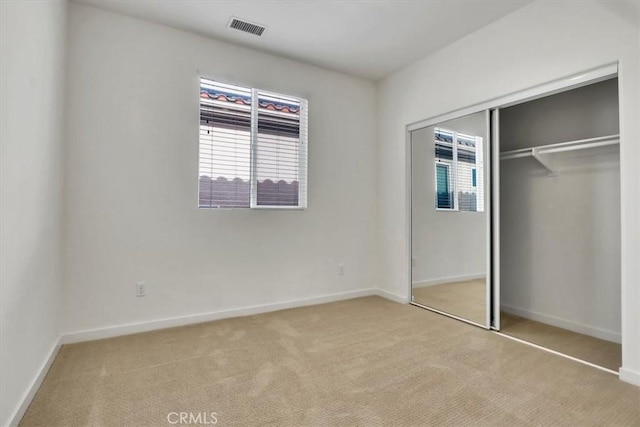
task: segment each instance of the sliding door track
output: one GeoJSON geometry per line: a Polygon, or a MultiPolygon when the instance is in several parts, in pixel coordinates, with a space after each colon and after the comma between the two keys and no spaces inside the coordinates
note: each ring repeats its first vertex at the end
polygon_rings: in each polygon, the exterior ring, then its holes
{"type": "Polygon", "coordinates": [[[420,304],[411,300],[410,304],[448,317],[461,321],[486,330],[491,329],[487,326],[472,321],[440,310],[420,304]]]}
{"type": "Polygon", "coordinates": [[[466,323],[489,331],[503,337],[531,347],[539,349],[565,358],[600,370],[614,375],[619,376],[619,373],[613,370],[573,356],[544,347],[503,333],[499,331],[481,324],[462,318],[440,310],[436,309],[411,301],[410,304],[417,307],[466,323]]]}
{"type": "Polygon", "coordinates": [[[493,332],[496,334],[509,339],[532,347],[554,354],[568,359],[600,370],[614,375],[619,376],[619,373],[611,369],[607,368],[601,366],[573,356],[560,352],[550,349],[546,347],[523,340],[494,330],[493,332]]]}

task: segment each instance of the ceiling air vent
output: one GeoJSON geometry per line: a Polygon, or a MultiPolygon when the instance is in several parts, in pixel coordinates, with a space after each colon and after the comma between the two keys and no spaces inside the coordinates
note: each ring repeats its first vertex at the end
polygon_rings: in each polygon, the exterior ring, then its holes
{"type": "Polygon", "coordinates": [[[231,16],[228,26],[233,29],[239,30],[245,32],[259,36],[261,36],[267,27],[258,24],[245,21],[239,19],[231,16]]]}

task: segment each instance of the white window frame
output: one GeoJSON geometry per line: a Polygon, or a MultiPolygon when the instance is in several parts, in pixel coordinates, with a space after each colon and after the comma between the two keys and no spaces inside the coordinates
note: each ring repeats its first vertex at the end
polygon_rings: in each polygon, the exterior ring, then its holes
{"type": "MultiPolygon", "coordinates": [[[[200,207],[199,184],[198,185],[198,209],[209,210],[232,210],[236,209],[271,210],[306,210],[308,197],[308,100],[294,95],[284,94],[255,88],[250,85],[229,82],[200,75],[198,79],[199,88],[203,79],[222,84],[236,86],[251,90],[251,101],[250,154],[250,207],[200,207]],[[300,145],[298,159],[298,205],[294,206],[284,205],[258,205],[257,201],[258,191],[257,164],[258,110],[259,106],[258,95],[282,97],[297,101],[300,106],[300,131],[299,135],[300,145]]],[[[198,122],[200,127],[200,101],[198,97],[198,122]]],[[[200,153],[198,149],[198,169],[200,160],[200,153]]],[[[198,147],[201,141],[198,137],[198,147]]],[[[200,178],[198,170],[198,184],[200,178]]]]}

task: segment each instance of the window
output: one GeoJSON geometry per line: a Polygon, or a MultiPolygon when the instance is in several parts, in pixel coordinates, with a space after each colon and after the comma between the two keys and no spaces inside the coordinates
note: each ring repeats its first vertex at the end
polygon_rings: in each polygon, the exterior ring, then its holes
{"type": "Polygon", "coordinates": [[[306,208],[307,124],[307,100],[239,86],[225,84],[202,78],[200,82],[199,193],[199,208],[306,208]]]}
{"type": "Polygon", "coordinates": [[[442,163],[436,163],[436,169],[437,175],[436,179],[437,187],[437,207],[441,209],[453,209],[454,204],[453,201],[453,194],[451,191],[451,185],[450,166],[442,163]]]}
{"type": "Polygon", "coordinates": [[[436,208],[442,210],[484,212],[483,163],[483,138],[435,127],[435,138],[436,208]]]}

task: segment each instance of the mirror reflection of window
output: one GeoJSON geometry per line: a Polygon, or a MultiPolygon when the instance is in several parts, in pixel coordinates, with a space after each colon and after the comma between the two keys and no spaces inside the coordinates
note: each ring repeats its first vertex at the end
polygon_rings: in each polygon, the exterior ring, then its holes
{"type": "Polygon", "coordinates": [[[435,206],[437,210],[484,212],[484,195],[483,180],[484,172],[483,149],[483,138],[481,137],[436,127],[434,132],[435,144],[435,152],[436,194],[435,206]]]}

